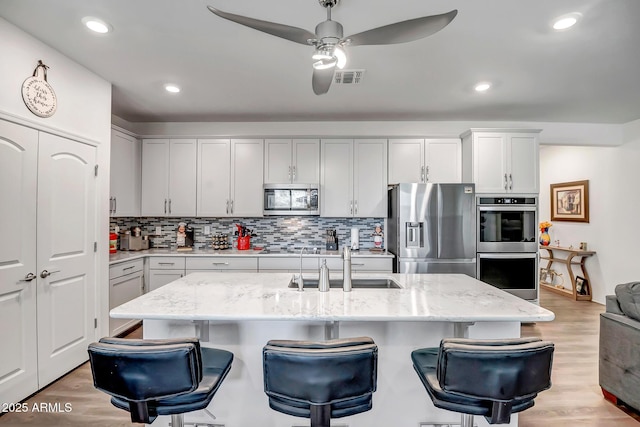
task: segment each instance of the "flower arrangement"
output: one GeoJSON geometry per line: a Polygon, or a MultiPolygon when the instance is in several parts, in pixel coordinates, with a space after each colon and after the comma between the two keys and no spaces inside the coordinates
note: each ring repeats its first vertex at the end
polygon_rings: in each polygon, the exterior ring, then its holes
{"type": "Polygon", "coordinates": [[[544,221],[539,223],[539,227],[541,231],[546,230],[544,229],[548,230],[552,225],[553,224],[548,221],[544,221]]]}

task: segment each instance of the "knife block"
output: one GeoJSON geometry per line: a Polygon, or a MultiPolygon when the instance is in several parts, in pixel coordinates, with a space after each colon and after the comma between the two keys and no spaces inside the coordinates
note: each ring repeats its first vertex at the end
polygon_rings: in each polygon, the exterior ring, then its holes
{"type": "Polygon", "coordinates": [[[338,249],[338,239],[339,238],[335,237],[334,241],[329,242],[328,240],[326,243],[326,250],[337,251],[338,249]]]}

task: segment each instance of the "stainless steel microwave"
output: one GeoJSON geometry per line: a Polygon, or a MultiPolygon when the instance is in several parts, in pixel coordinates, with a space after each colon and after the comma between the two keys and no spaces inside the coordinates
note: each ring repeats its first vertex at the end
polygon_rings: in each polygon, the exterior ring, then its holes
{"type": "Polygon", "coordinates": [[[272,215],[319,215],[319,191],[317,185],[301,184],[264,184],[264,196],[263,213],[265,216],[272,215]]]}

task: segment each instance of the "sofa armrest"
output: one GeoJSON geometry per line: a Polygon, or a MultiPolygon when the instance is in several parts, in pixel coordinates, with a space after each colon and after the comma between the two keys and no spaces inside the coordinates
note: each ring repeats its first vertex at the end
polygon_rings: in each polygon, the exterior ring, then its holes
{"type": "Polygon", "coordinates": [[[614,295],[607,295],[606,298],[606,312],[608,313],[624,315],[620,307],[616,296],[614,295]]]}

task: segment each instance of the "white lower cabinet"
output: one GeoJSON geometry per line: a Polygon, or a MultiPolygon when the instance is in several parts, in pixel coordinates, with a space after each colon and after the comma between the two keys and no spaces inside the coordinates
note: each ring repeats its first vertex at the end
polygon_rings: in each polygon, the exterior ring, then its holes
{"type": "Polygon", "coordinates": [[[149,267],[148,291],[152,291],[161,287],[175,280],[179,279],[185,275],[185,257],[152,257],[148,259],[149,267]]]}
{"type": "MultiPolygon", "coordinates": [[[[351,262],[352,273],[392,273],[392,258],[384,257],[353,257],[352,255],[351,262]]],[[[342,275],[343,261],[341,258],[327,258],[327,265],[330,270],[331,275],[335,274],[342,275]]],[[[325,258],[320,257],[320,262],[325,258]]]]}
{"type": "MultiPolygon", "coordinates": [[[[129,301],[143,294],[144,292],[144,282],[143,259],[120,263],[110,267],[109,282],[109,309],[112,309],[129,301]]],[[[140,322],[136,319],[123,319],[109,318],[109,335],[114,336],[122,333],[140,322]]]]}
{"type": "Polygon", "coordinates": [[[186,263],[186,270],[187,274],[195,272],[214,271],[258,272],[258,261],[257,257],[217,257],[199,257],[187,258],[186,263]]]}
{"type": "Polygon", "coordinates": [[[319,264],[317,256],[311,257],[303,257],[301,262],[299,256],[283,256],[281,257],[261,257],[259,260],[259,272],[290,272],[295,273],[299,272],[302,267],[302,273],[319,274],[319,264]]]}

